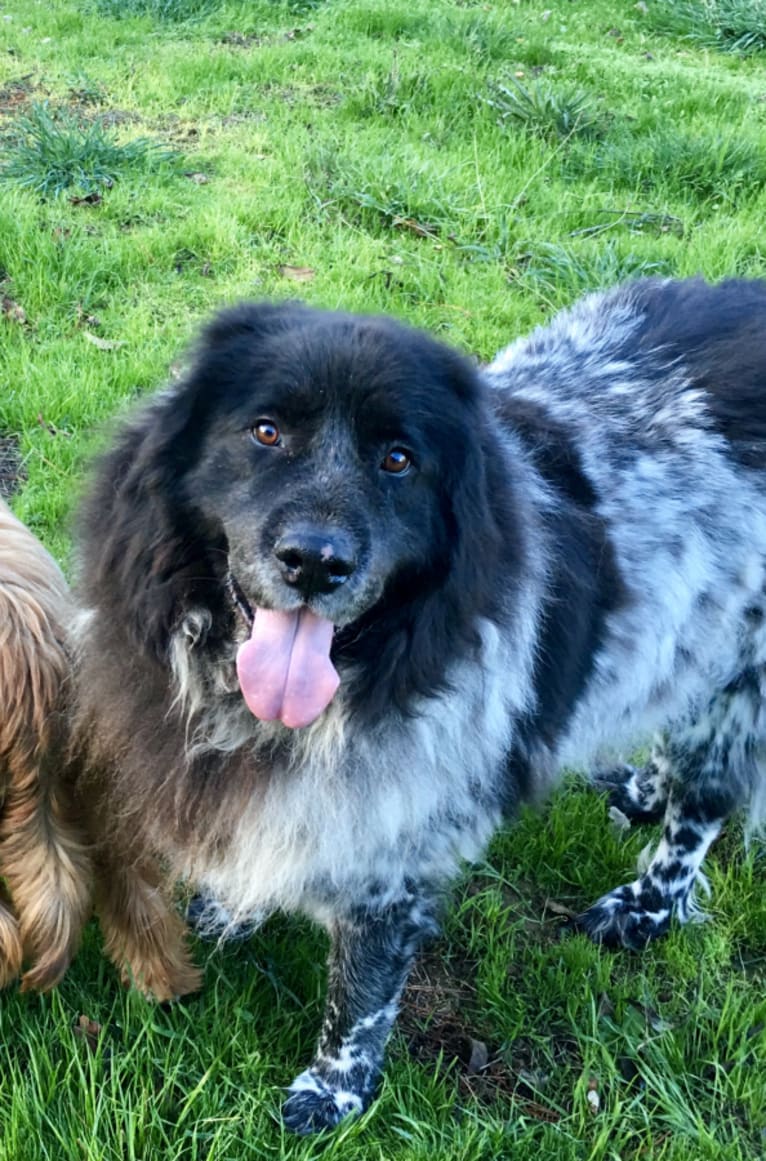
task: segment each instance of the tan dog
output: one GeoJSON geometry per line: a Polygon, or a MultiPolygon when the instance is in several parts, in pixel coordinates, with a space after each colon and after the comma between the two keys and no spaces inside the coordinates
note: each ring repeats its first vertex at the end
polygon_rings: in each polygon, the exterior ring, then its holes
{"type": "Polygon", "coordinates": [[[66,724],[70,667],[67,634],[73,611],[66,580],[49,554],[0,499],[0,872],[7,886],[0,885],[0,987],[11,982],[28,962],[21,987],[47,990],[61,979],[76,949],[82,926],[90,910],[90,861],[80,832],[65,775],[66,724]]]}

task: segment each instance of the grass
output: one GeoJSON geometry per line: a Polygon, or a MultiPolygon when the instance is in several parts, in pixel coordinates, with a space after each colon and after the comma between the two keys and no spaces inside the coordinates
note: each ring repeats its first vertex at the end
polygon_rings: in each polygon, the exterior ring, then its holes
{"type": "MultiPolygon", "coordinates": [[[[762,6],[751,0],[627,6],[606,0],[554,6],[547,0],[486,4],[445,0],[60,0],[3,0],[0,75],[0,488],[64,563],[70,560],[69,522],[87,462],[112,416],[167,378],[199,321],[218,305],[242,297],[303,297],[316,304],[394,313],[483,358],[586,290],[639,274],[763,275],[766,258],[766,105],[763,101],[762,6]]],[[[244,946],[198,953],[209,962],[202,995],[165,1012],[122,992],[91,928],[79,961],[54,996],[5,994],[0,1003],[0,1161],[235,1161],[252,1158],[393,1159],[611,1161],[758,1161],[766,1155],[766,898],[762,847],[745,854],[735,826],[710,857],[712,922],[678,932],[642,956],[612,954],[561,934],[562,917],[630,876],[649,834],[612,835],[603,802],[573,781],[539,814],[524,814],[458,888],[440,940],[416,973],[394,1041],[381,1098],[369,1115],[325,1141],[290,1140],[278,1124],[280,1089],[307,1060],[322,1012],[324,939],[306,923],[277,919],[244,946]]]]}
{"type": "MultiPolygon", "coordinates": [[[[92,196],[104,188],[110,188],[125,173],[147,170],[169,161],[171,155],[157,143],[140,137],[118,144],[114,133],[100,117],[86,119],[65,109],[52,110],[47,102],[33,103],[28,113],[15,120],[12,134],[0,153],[0,181],[18,186],[47,199],[73,190],[81,196],[92,196]]],[[[75,95],[90,102],[94,98],[89,90],[79,90],[75,95]]]]}
{"type": "Polygon", "coordinates": [[[761,0],[684,0],[680,4],[663,0],[656,8],[655,19],[658,27],[700,46],[743,55],[762,53],[766,48],[766,10],[761,0]]]}
{"type": "Polygon", "coordinates": [[[522,128],[548,139],[565,141],[576,136],[589,137],[597,135],[599,127],[599,119],[589,94],[582,90],[557,90],[547,83],[539,81],[527,86],[511,76],[505,84],[497,84],[487,101],[498,113],[500,124],[509,126],[514,129],[522,128]]]}

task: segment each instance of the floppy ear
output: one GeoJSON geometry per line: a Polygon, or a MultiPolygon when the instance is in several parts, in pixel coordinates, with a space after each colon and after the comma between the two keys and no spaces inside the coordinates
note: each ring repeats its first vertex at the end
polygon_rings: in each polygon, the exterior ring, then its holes
{"type": "Polygon", "coordinates": [[[184,501],[181,478],[185,457],[194,453],[189,444],[190,401],[182,393],[166,396],[146,408],[122,433],[97,465],[93,484],[79,515],[81,554],[79,562],[80,588],[87,604],[100,607],[118,631],[122,631],[144,650],[160,659],[164,658],[170,635],[187,606],[212,603],[218,569],[210,549],[216,546],[216,537],[198,525],[195,514],[184,501]]]}
{"type": "Polygon", "coordinates": [[[453,385],[463,404],[462,422],[465,430],[456,429],[448,444],[453,448],[460,445],[461,455],[450,455],[442,464],[441,505],[448,562],[440,589],[428,594],[412,627],[408,658],[413,668],[428,673],[434,651],[438,657],[470,654],[479,644],[478,625],[480,619],[501,620],[505,601],[519,568],[523,547],[524,533],[513,505],[509,466],[497,440],[486,397],[486,387],[475,367],[457,355],[450,368],[453,385]]]}
{"type": "Polygon", "coordinates": [[[158,396],[121,430],[109,451],[97,463],[92,486],[80,513],[80,588],[87,602],[102,609],[115,625],[145,651],[163,660],[170,636],[189,606],[207,607],[214,613],[224,605],[223,586],[226,569],[226,542],[221,528],[211,527],[187,496],[184,480],[189,469],[196,461],[211,410],[236,373],[242,359],[250,359],[266,337],[290,328],[312,313],[299,304],[244,303],[220,312],[201,333],[189,372],[181,384],[158,396]]]}

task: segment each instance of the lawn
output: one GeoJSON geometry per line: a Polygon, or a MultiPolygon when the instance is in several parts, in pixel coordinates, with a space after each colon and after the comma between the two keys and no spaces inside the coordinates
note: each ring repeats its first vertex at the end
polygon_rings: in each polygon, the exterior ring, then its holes
{"type": "MultiPolygon", "coordinates": [[[[196,326],[214,307],[241,297],[298,297],[326,306],[393,313],[484,359],[584,291],[639,274],[760,275],[766,266],[766,14],[763,0],[517,0],[0,0],[0,489],[64,564],[70,566],[69,522],[86,469],[114,414],[177,373],[196,326]]],[[[709,858],[711,922],[679,931],[641,956],[606,952],[562,931],[566,916],[630,877],[651,832],[616,834],[602,800],[574,777],[544,810],[521,818],[458,886],[439,941],[424,958],[407,993],[380,1099],[362,1119],[321,1140],[292,1139],[279,1125],[281,1089],[307,1061],[322,1013],[324,939],[309,924],[278,918],[243,945],[197,950],[207,964],[204,992],[166,1011],[121,990],[91,928],[79,960],[56,993],[42,998],[10,991],[0,998],[0,1161],[188,1161],[284,1158],[608,1161],[764,1161],[766,1152],[766,856],[733,825],[709,858]]]]}

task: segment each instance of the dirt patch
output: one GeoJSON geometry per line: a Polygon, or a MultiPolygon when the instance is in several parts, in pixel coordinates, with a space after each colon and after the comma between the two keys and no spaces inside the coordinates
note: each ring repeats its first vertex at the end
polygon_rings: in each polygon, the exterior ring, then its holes
{"type": "Polygon", "coordinates": [[[0,496],[7,499],[17,491],[26,477],[17,437],[10,435],[0,435],[0,496]]]}
{"type": "Polygon", "coordinates": [[[438,944],[418,959],[403,997],[398,1027],[412,1057],[421,1063],[437,1067],[455,1080],[460,1097],[488,1105],[500,1102],[533,1119],[554,1123],[561,1119],[560,1110],[541,1103],[537,1090],[537,1071],[532,1052],[526,1044],[502,1047],[484,1035],[474,985],[475,965],[468,960],[445,956],[438,944]]]}
{"type": "Polygon", "coordinates": [[[37,87],[32,81],[30,75],[10,81],[0,89],[0,116],[8,116],[15,117],[25,112],[31,101],[37,87]]]}

